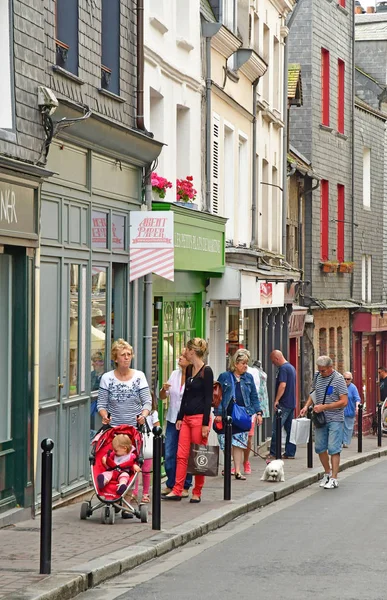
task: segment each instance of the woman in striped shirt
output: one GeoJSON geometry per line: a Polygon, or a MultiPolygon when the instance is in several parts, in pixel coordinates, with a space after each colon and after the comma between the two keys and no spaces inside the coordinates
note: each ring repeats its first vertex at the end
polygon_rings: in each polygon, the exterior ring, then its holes
{"type": "Polygon", "coordinates": [[[116,365],[115,369],[104,374],[101,379],[98,395],[97,409],[104,425],[109,423],[113,426],[124,424],[134,426],[144,423],[152,408],[152,401],[148,383],[143,372],[130,367],[133,356],[133,348],[124,340],[120,338],[112,345],[111,356],[116,365]]]}

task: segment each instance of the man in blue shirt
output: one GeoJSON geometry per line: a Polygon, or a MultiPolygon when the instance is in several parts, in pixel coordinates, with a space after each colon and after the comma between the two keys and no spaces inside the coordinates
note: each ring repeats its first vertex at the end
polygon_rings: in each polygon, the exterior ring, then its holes
{"type": "Polygon", "coordinates": [[[285,452],[282,456],[283,459],[295,459],[296,446],[289,441],[296,400],[296,370],[284,357],[281,351],[274,349],[270,356],[271,361],[278,369],[276,381],[276,387],[274,405],[274,411],[273,428],[271,441],[270,452],[268,459],[274,459],[276,455],[276,418],[275,413],[279,407],[282,410],[281,423],[286,432],[285,452]]]}
{"type": "Polygon", "coordinates": [[[353,377],[351,372],[345,372],[344,375],[345,382],[347,386],[348,396],[348,402],[345,408],[344,413],[344,425],[343,444],[343,448],[348,448],[350,444],[353,432],[354,425],[357,412],[358,405],[361,401],[358,391],[356,387],[352,382],[353,377]]]}

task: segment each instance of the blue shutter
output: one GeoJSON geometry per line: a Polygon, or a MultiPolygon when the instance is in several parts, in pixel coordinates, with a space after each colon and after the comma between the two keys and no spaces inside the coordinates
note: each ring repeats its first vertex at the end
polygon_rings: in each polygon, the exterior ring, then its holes
{"type": "Polygon", "coordinates": [[[56,0],[56,40],[62,44],[57,44],[56,60],[56,64],[60,66],[74,74],[78,75],[78,0],[56,0]]]}
{"type": "Polygon", "coordinates": [[[116,94],[120,94],[120,0],[102,0],[102,68],[102,79],[101,83],[102,87],[116,94]]]}

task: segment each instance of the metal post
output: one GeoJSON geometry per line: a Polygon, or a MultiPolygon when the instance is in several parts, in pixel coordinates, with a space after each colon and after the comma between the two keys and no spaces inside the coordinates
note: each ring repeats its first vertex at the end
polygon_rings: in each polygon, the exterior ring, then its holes
{"type": "Polygon", "coordinates": [[[377,425],[378,443],[378,447],[382,447],[382,413],[381,411],[382,407],[382,403],[380,402],[378,403],[377,412],[378,410],[377,417],[377,425]]]}
{"type": "Polygon", "coordinates": [[[231,500],[231,463],[232,441],[232,417],[227,415],[224,420],[225,438],[224,463],[224,500],[231,500]]]}
{"type": "Polygon", "coordinates": [[[276,413],[276,459],[281,459],[282,451],[282,426],[281,428],[282,420],[282,412],[280,408],[277,408],[276,413]]]}
{"type": "Polygon", "coordinates": [[[358,453],[362,453],[362,443],[363,433],[362,429],[363,425],[363,404],[359,402],[358,409],[358,453]]]}
{"type": "Polygon", "coordinates": [[[161,530],[161,470],[162,448],[162,428],[158,426],[152,429],[154,435],[153,442],[153,473],[152,496],[152,529],[157,530],[161,530]]]}
{"type": "Polygon", "coordinates": [[[313,422],[312,420],[313,406],[309,406],[308,411],[308,417],[310,420],[310,427],[309,438],[307,446],[307,468],[313,468],[313,422]]]}
{"type": "Polygon", "coordinates": [[[52,451],[54,447],[54,442],[49,438],[45,438],[41,443],[42,454],[41,477],[41,519],[40,542],[40,574],[51,574],[51,557],[52,535],[52,480],[53,458],[52,451]]]}

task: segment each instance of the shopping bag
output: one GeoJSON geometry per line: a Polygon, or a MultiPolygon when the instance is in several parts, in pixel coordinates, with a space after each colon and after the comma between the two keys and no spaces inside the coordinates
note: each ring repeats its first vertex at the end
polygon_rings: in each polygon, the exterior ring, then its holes
{"type": "Polygon", "coordinates": [[[211,446],[199,444],[191,444],[187,472],[196,475],[200,475],[212,477],[216,477],[218,475],[219,457],[219,446],[211,446]]]}
{"type": "Polygon", "coordinates": [[[296,445],[307,444],[309,440],[310,426],[310,420],[304,417],[302,418],[293,419],[292,424],[290,436],[290,442],[296,445]]]}
{"type": "Polygon", "coordinates": [[[146,420],[144,425],[143,440],[143,456],[144,460],[148,459],[153,458],[153,440],[154,436],[146,420]]]}

